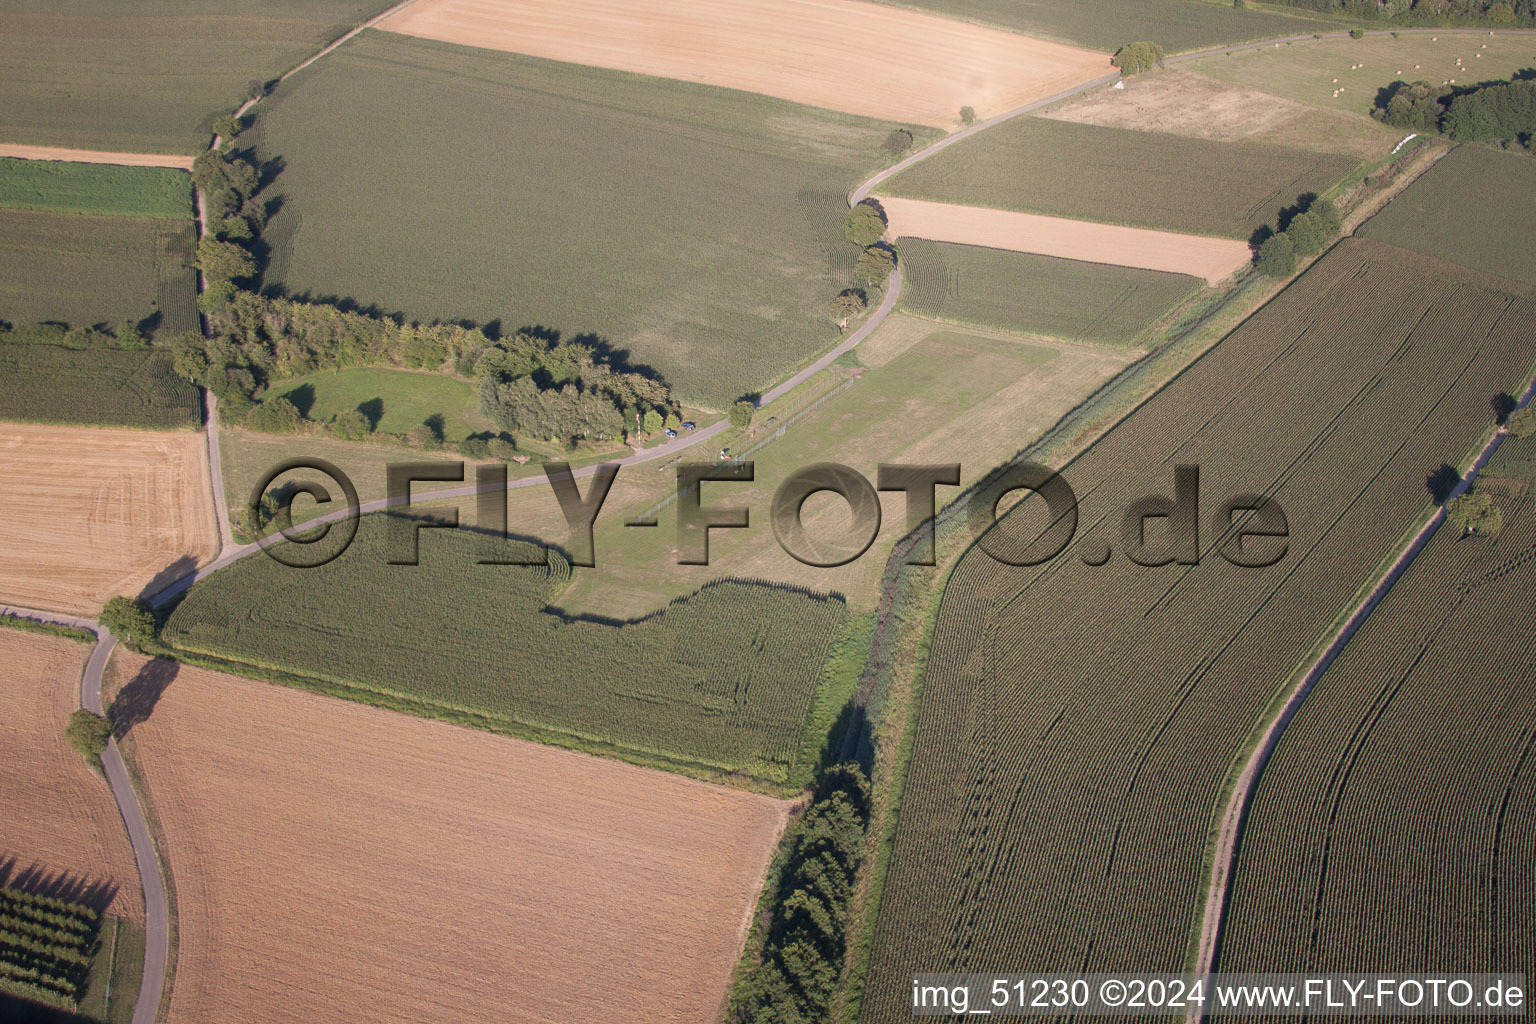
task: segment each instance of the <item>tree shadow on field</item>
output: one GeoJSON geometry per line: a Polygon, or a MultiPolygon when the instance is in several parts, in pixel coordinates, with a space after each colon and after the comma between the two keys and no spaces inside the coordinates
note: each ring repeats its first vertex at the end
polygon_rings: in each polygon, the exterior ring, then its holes
{"type": "Polygon", "coordinates": [[[384,412],[384,404],[382,398],[376,397],[359,404],[356,409],[368,419],[371,430],[377,430],[384,412]]]}
{"type": "Polygon", "coordinates": [[[142,589],[138,596],[138,600],[147,602],[176,581],[194,572],[197,566],[196,560],[189,555],[182,555],[156,574],[142,589]]]}
{"type": "Polygon", "coordinates": [[[0,857],[0,884],[28,893],[81,904],[101,913],[112,903],[120,887],[114,882],[65,871],[51,871],[35,863],[23,868],[17,858],[8,854],[0,857]]]}
{"type": "Polygon", "coordinates": [[[301,417],[308,418],[316,397],[314,387],[307,383],[291,389],[282,396],[295,406],[301,417]]]}
{"type": "Polygon", "coordinates": [[[1426,478],[1426,486],[1432,498],[1436,505],[1443,505],[1461,481],[1461,474],[1453,467],[1444,463],[1426,478]]]}
{"type": "Polygon", "coordinates": [[[179,673],[179,663],[166,659],[153,659],[141,667],[132,679],[118,692],[109,709],[109,716],[115,736],[120,739],[125,738],[134,726],[148,720],[160,698],[179,673]]]}
{"type": "Polygon", "coordinates": [[[1517,409],[1518,401],[1508,393],[1502,392],[1493,396],[1490,403],[1496,416],[1496,422],[1502,426],[1507,422],[1509,415],[1517,409]]]}

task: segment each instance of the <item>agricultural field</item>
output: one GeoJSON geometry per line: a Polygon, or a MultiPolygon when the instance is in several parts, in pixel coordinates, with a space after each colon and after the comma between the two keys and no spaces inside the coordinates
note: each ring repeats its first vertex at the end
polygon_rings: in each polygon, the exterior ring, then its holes
{"type": "Polygon", "coordinates": [[[315,374],[310,376],[274,382],[267,395],[287,397],[306,418],[323,423],[343,413],[362,408],[376,431],[399,434],[436,417],[444,440],[455,443],[474,433],[496,430],[494,424],[480,413],[477,389],[471,383],[444,375],[371,368],[352,368],[315,374]]]}
{"type": "Polygon", "coordinates": [[[1310,19],[1300,12],[1259,11],[1254,5],[1240,11],[1227,4],[1194,3],[1183,0],[1096,0],[1092,3],[1019,3],[1014,0],[900,0],[900,6],[915,8],[1050,39],[1058,39],[1110,52],[1131,41],[1144,39],[1157,40],[1170,54],[1233,43],[1336,28],[1338,23],[1310,19]]]}
{"type": "Polygon", "coordinates": [[[1106,55],[938,16],[857,0],[803,0],[790,6],[770,0],[740,0],[724,5],[706,0],[571,0],[554,9],[536,0],[420,0],[381,22],[382,29],[461,44],[507,50],[550,59],[722,86],[865,116],[949,129],[959,124],[959,109],[969,104],[983,119],[1066,90],[1111,72],[1106,55]],[[849,59],[849,39],[878,40],[886,59],[849,59]]]}
{"type": "Polygon", "coordinates": [[[1536,492],[1536,453],[1536,439],[1507,436],[1479,475],[1479,486],[1485,489],[1507,492],[1512,496],[1525,496],[1536,492]]]}
{"type": "Polygon", "coordinates": [[[166,432],[91,429],[0,424],[0,470],[9,484],[0,495],[0,521],[6,524],[10,541],[0,552],[0,600],[35,608],[92,616],[113,596],[152,592],[213,555],[218,547],[203,435],[194,431],[166,432]]]}
{"type": "Polygon", "coordinates": [[[196,235],[192,221],[40,212],[0,208],[0,319],[15,326],[51,320],[79,327],[130,320],[143,322],[143,330],[165,335],[197,329],[196,274],[191,268],[196,235]]]}
{"type": "Polygon", "coordinates": [[[1197,278],[976,247],[911,239],[901,243],[905,282],[900,307],[919,316],[1071,341],[1130,346],[1171,309],[1200,290],[1202,284],[1197,278]]]}
{"type": "Polygon", "coordinates": [[[429,530],[420,539],[420,566],[391,565],[390,516],[365,516],[350,549],[324,567],[299,572],[268,557],[250,557],[197,583],[170,617],[163,635],[170,647],[317,679],[342,695],[590,749],[719,774],[738,774],[771,783],[785,780],[799,752],[808,708],[815,697],[829,644],[844,615],[843,601],[776,586],[720,581],[643,619],[626,622],[566,616],[548,606],[567,583],[569,568],[556,552],[548,566],[479,565],[480,559],[543,557],[533,545],[496,543],[472,532],[429,530]]]}
{"type": "Polygon", "coordinates": [[[1529,289],[1536,289],[1536,207],[1526,201],[1536,190],[1536,159],[1476,145],[1463,145],[1454,149],[1357,231],[1362,236],[1434,256],[1466,268],[1492,274],[1529,289]]]}
{"type": "Polygon", "coordinates": [[[385,0],[138,0],[130,7],[101,0],[12,0],[0,14],[0,141],[110,150],[196,154],[209,143],[213,118],[234,109],[257,85],[279,75],[355,25],[388,6],[385,0]]]}
{"type": "Polygon", "coordinates": [[[0,342],[0,419],[73,425],[96,424],[153,429],[196,427],[200,421],[200,400],[198,390],[174,374],[170,352],[162,350],[72,349],[56,345],[0,342]]]}
{"type": "Polygon", "coordinates": [[[1199,73],[1296,101],[1368,116],[1380,91],[1396,81],[1429,81],[1436,85],[1455,79],[1458,85],[1510,78],[1516,72],[1536,66],[1536,44],[1529,33],[1483,33],[1371,35],[1361,39],[1341,38],[1309,39],[1274,48],[1268,47],[1206,57],[1181,66],[1199,73]],[[1458,56],[1465,68],[1456,66],[1458,56]]]}
{"type": "MultiPolygon", "coordinates": [[[[176,885],[178,916],[177,968],[168,1021],[277,1022],[413,1022],[624,1020],[716,1024],[775,843],[791,806],[785,802],[580,754],[445,725],[185,666],[171,666],[172,676],[127,739],[165,837],[164,854],[176,885]]],[[[110,673],[109,691],[147,668],[143,658],[119,655],[110,673]]]]}
{"type": "Polygon", "coordinates": [[[1536,766],[1531,759],[1536,708],[1536,670],[1530,657],[1536,626],[1529,612],[1536,553],[1536,509],[1529,500],[1498,499],[1504,526],[1494,537],[1463,537],[1448,525],[1441,528],[1302,703],[1261,776],[1244,826],[1218,968],[1225,971],[1524,971],[1528,979],[1536,969],[1536,935],[1530,927],[1536,845],[1536,766]]]}
{"type": "Polygon", "coordinates": [[[1294,204],[1302,193],[1323,193],[1351,171],[1357,162],[1349,157],[1241,141],[1227,142],[1022,116],[960,142],[884,183],[881,191],[902,197],[1203,235],[1247,239],[1260,227],[1274,224],[1281,209],[1294,204]],[[1192,187],[1191,172],[1198,167],[1199,187],[1192,187]]]}
{"type": "Polygon", "coordinates": [[[1131,130],[1155,131],[1217,141],[1248,141],[1344,155],[1360,160],[1378,159],[1390,151],[1404,133],[1354,112],[1286,98],[1175,66],[1122,79],[1125,88],[1093,90],[1045,109],[1040,115],[1049,119],[1131,130]]]}
{"type": "MultiPolygon", "coordinates": [[[[636,365],[653,367],[685,402],[720,409],[743,394],[764,389],[832,343],[838,334],[826,312],[830,298],[849,285],[856,249],[844,241],[845,190],[892,158],[881,147],[897,126],[737,92],[368,31],[287,82],[263,105],[251,137],[262,159],[280,156],[286,165],[272,187],[283,205],[263,236],[274,250],[265,281],[300,296],[338,296],[421,321],[470,319],[509,332],[540,324],[569,338],[594,333],[636,365]]],[[[938,133],[907,125],[919,145],[938,133]]]]}
{"type": "Polygon", "coordinates": [[[93,215],[172,219],[189,219],[193,216],[192,187],[189,175],[172,169],[0,158],[0,207],[93,215]]]}
{"type": "MultiPolygon", "coordinates": [[[[1466,284],[1448,264],[1369,241],[1347,240],[1061,471],[1079,498],[1075,548],[1035,568],[1012,568],[976,547],[959,560],[939,606],[861,1018],[869,1024],[908,1019],[911,972],[990,969],[998,963],[1062,964],[1083,972],[1183,970],[1208,876],[1204,862],[1216,799],[1246,735],[1282,684],[1360,587],[1431,505],[1425,476],[1443,463],[1459,463],[1494,424],[1489,396],[1522,387],[1536,365],[1536,304],[1466,284]],[[1197,564],[1132,565],[1120,526],[1127,510],[1144,496],[1173,494],[1175,465],[1199,466],[1197,564]],[[1284,552],[1205,528],[1232,495],[1269,496],[1289,520],[1284,552]],[[1246,562],[1274,562],[1266,567],[1239,567],[1217,551],[1246,562]]],[[[1017,504],[992,539],[1016,554],[1048,525],[1038,499],[1017,504]]],[[[1142,562],[1189,540],[1153,523],[1142,562]]]]}
{"type": "Polygon", "coordinates": [[[1214,286],[1250,264],[1254,255],[1248,241],[1171,232],[915,199],[880,196],[890,235],[1043,256],[1203,279],[1214,286]]]}
{"type": "Polygon", "coordinates": [[[0,884],[11,882],[31,868],[46,878],[61,875],[76,879],[89,889],[97,909],[137,921],[143,920],[143,903],[135,862],[121,818],[107,786],[65,738],[69,714],[79,706],[80,677],[90,648],[72,640],[4,629],[0,633],[0,760],[7,768],[0,780],[0,799],[6,808],[6,827],[0,841],[0,884]]]}

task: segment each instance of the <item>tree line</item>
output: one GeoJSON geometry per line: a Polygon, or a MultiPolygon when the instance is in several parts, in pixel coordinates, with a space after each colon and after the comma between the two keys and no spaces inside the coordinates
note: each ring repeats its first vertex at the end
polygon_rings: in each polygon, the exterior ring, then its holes
{"type": "Polygon", "coordinates": [[[1381,92],[1372,115],[1387,124],[1413,131],[1443,133],[1455,141],[1498,142],[1510,147],[1536,148],[1536,81],[1526,79],[1459,88],[1447,84],[1437,85],[1422,80],[1411,83],[1397,83],[1381,92]]]}
{"type": "Polygon", "coordinates": [[[1536,22],[1536,0],[1274,0],[1280,4],[1327,13],[1336,13],[1363,20],[1381,20],[1403,25],[1441,26],[1455,24],[1529,25],[1536,22]]]}
{"type": "Polygon", "coordinates": [[[1256,253],[1255,265],[1260,272],[1273,277],[1285,277],[1295,272],[1299,260],[1318,253],[1342,233],[1342,218],[1332,200],[1308,194],[1299,198],[1298,203],[1281,212],[1278,231],[1265,231],[1256,253]]]}

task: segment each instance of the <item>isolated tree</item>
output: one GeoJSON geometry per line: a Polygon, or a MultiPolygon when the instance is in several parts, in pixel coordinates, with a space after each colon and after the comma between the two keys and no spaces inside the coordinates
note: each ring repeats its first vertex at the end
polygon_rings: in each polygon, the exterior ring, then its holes
{"type": "Polygon", "coordinates": [[[1138,41],[1123,46],[1114,55],[1110,63],[1121,70],[1122,75],[1127,77],[1147,71],[1154,67],[1162,67],[1164,60],[1164,51],[1160,45],[1149,41],[1138,41]]]}
{"type": "Polygon", "coordinates": [[[1284,232],[1271,236],[1262,243],[1257,253],[1256,266],[1260,273],[1273,277],[1287,277],[1296,271],[1297,259],[1293,240],[1284,232]]]}
{"type": "Polygon", "coordinates": [[[893,156],[899,156],[909,150],[913,144],[914,138],[910,131],[903,129],[895,129],[890,132],[882,145],[883,150],[893,156]]]}
{"type": "Polygon", "coordinates": [[[742,400],[733,404],[729,413],[729,421],[732,426],[739,429],[744,428],[750,423],[756,407],[752,401],[742,400]]]}
{"type": "Polygon", "coordinates": [[[975,123],[977,119],[976,112],[972,106],[966,105],[961,108],[959,114],[961,122],[965,125],[969,126],[975,123]]]}
{"type": "Polygon", "coordinates": [[[248,251],[236,243],[204,237],[199,243],[197,265],[211,281],[231,281],[250,277],[255,271],[255,261],[248,251]]]}
{"type": "Polygon", "coordinates": [[[101,770],[101,754],[106,750],[112,731],[110,722],[107,718],[84,709],[77,709],[70,715],[66,729],[66,737],[71,746],[84,757],[97,771],[101,770]]]}
{"type": "Polygon", "coordinates": [[[1536,402],[1523,408],[1511,411],[1504,422],[1510,434],[1520,438],[1525,438],[1536,435],[1536,402]]]}
{"type": "Polygon", "coordinates": [[[854,270],[857,276],[871,286],[882,286],[897,265],[895,250],[882,245],[874,245],[866,248],[856,262],[854,270]]]}
{"type": "Polygon", "coordinates": [[[1447,522],[1458,529],[1462,535],[1477,533],[1488,535],[1495,533],[1502,527],[1502,514],[1487,494],[1479,491],[1470,491],[1446,503],[1447,522]]]}
{"type": "Polygon", "coordinates": [[[848,241],[863,248],[875,244],[884,236],[887,226],[883,213],[879,206],[871,201],[863,201],[851,208],[845,220],[844,233],[848,241]]]}
{"type": "Polygon", "coordinates": [[[104,607],[99,620],[102,626],[129,648],[140,649],[153,641],[155,630],[154,616],[143,603],[119,595],[109,600],[104,607]]]}
{"type": "Polygon", "coordinates": [[[232,115],[226,114],[216,118],[213,124],[213,132],[226,144],[232,141],[241,133],[243,126],[240,120],[232,115]]]}
{"type": "Polygon", "coordinates": [[[848,319],[858,315],[867,308],[867,300],[864,294],[856,289],[845,289],[834,298],[830,305],[830,312],[832,320],[841,326],[845,326],[848,319]]]}

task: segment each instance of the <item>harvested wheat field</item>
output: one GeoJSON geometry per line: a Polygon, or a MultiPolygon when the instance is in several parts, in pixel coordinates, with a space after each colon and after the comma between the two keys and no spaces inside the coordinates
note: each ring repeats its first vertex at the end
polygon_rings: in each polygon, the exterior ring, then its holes
{"type": "Polygon", "coordinates": [[[0,521],[8,541],[0,550],[0,600],[42,609],[94,615],[110,597],[155,589],[216,553],[218,541],[212,510],[204,435],[194,432],[158,432],[0,424],[0,473],[8,484],[0,493],[0,521]]]}
{"type": "Polygon", "coordinates": [[[450,42],[738,89],[856,114],[950,129],[957,126],[960,107],[970,105],[983,118],[1062,92],[1113,71],[1103,54],[938,16],[860,0],[571,0],[557,5],[538,0],[419,0],[378,25],[385,30],[450,42]],[[857,55],[872,45],[880,52],[867,59],[857,55]]]}
{"type": "Polygon", "coordinates": [[[0,144],[0,157],[9,157],[21,159],[105,164],[127,166],[164,167],[191,170],[194,158],[190,156],[102,151],[28,145],[0,144]]]}
{"type": "MultiPolygon", "coordinates": [[[[183,666],[141,704],[149,714],[128,733],[132,753],[148,787],[177,889],[179,948],[170,1022],[538,1022],[587,1020],[715,1024],[787,809],[784,802],[624,764],[183,666]]],[[[146,660],[119,656],[109,686],[124,683],[146,660]]]]}
{"type": "Polygon", "coordinates": [[[1176,233],[913,199],[876,196],[887,216],[891,237],[909,237],[1045,255],[1067,259],[1192,275],[1215,285],[1250,261],[1252,253],[1246,241],[1176,233]]]}
{"type": "Polygon", "coordinates": [[[81,673],[90,648],[75,641],[0,628],[0,792],[4,821],[0,828],[0,882],[12,881],[34,868],[45,878],[64,876],[89,886],[105,886],[99,900],[88,895],[87,901],[120,916],[142,921],[143,904],[136,866],[122,821],[107,785],[66,742],[65,731],[69,714],[78,707],[81,673]]]}

